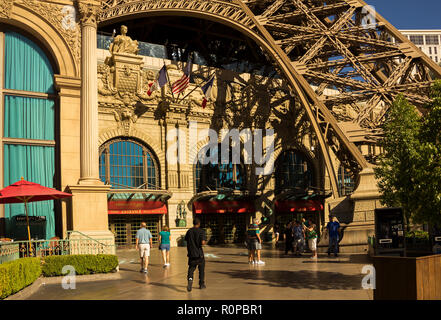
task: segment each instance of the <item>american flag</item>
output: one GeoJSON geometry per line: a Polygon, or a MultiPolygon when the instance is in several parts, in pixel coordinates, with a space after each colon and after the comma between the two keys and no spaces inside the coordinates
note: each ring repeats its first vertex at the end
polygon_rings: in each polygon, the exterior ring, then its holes
{"type": "Polygon", "coordinates": [[[191,55],[190,55],[185,69],[184,70],[184,75],[172,85],[172,92],[175,94],[183,93],[188,86],[190,81],[190,77],[192,69],[191,55]]]}

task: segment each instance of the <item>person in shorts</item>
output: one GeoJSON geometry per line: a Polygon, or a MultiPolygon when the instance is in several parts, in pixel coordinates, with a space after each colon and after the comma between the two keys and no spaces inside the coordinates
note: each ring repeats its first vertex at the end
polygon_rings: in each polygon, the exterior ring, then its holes
{"type": "Polygon", "coordinates": [[[164,268],[170,266],[169,260],[170,258],[169,252],[170,250],[170,234],[168,226],[164,226],[162,231],[159,234],[159,244],[160,242],[159,248],[161,251],[164,264],[164,268]]]}
{"type": "Polygon", "coordinates": [[[147,223],[143,222],[141,224],[141,228],[137,231],[136,238],[136,249],[139,250],[140,257],[141,261],[141,268],[140,272],[141,272],[147,273],[147,268],[149,263],[150,249],[152,246],[152,235],[150,231],[146,228],[146,224],[147,223]]]}
{"type": "Polygon", "coordinates": [[[261,259],[261,254],[262,244],[261,246],[262,241],[260,235],[260,230],[258,225],[259,221],[258,219],[254,219],[252,224],[249,227],[247,233],[248,238],[247,239],[248,243],[249,257],[249,263],[252,264],[256,264],[261,265],[265,264],[261,259]]]}
{"type": "Polygon", "coordinates": [[[293,230],[293,236],[294,240],[293,242],[294,254],[297,256],[301,256],[301,255],[303,251],[304,239],[305,237],[303,225],[298,221],[296,221],[293,230]]]}
{"type": "Polygon", "coordinates": [[[312,259],[317,259],[317,238],[316,225],[313,223],[311,223],[309,227],[306,228],[306,237],[308,241],[308,244],[309,248],[312,252],[311,260],[312,259]]]}

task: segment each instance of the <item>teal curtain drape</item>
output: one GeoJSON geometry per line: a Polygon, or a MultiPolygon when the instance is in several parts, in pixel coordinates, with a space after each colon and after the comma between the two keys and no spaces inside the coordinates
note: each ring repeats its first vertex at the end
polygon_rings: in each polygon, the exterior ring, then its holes
{"type": "Polygon", "coordinates": [[[49,60],[41,48],[40,48],[32,41],[20,34],[13,32],[5,32],[5,62],[4,66],[5,74],[5,88],[10,89],[48,93],[54,93],[54,83],[53,70],[49,60]]]}
{"type": "MultiPolygon", "coordinates": [[[[4,89],[10,89],[51,94],[55,94],[53,69],[49,60],[42,49],[31,40],[20,34],[7,31],[5,35],[4,66],[4,89]]],[[[4,136],[10,138],[18,138],[34,140],[55,140],[55,101],[50,99],[17,96],[13,94],[4,95],[4,136]]],[[[7,186],[23,178],[29,181],[35,182],[47,187],[54,187],[55,163],[55,148],[50,146],[21,145],[4,143],[4,176],[3,185],[7,186]]],[[[29,216],[46,216],[45,228],[42,224],[31,225],[31,234],[33,238],[48,239],[55,235],[54,200],[29,203],[29,216]]],[[[20,204],[5,205],[6,232],[9,237],[17,239],[27,239],[27,231],[25,226],[15,221],[15,216],[25,214],[24,205],[20,204]]]]}
{"type": "MultiPolygon", "coordinates": [[[[17,181],[22,177],[26,180],[41,184],[41,185],[52,188],[54,186],[55,162],[55,158],[54,147],[38,146],[32,146],[4,144],[4,182],[5,186],[9,185],[17,181]]],[[[38,234],[38,230],[31,230],[31,233],[36,237],[49,239],[55,235],[54,201],[30,202],[28,207],[30,216],[46,216],[46,226],[45,230],[41,229],[44,234],[38,234]]],[[[24,235],[16,235],[17,229],[14,217],[25,213],[23,204],[10,204],[5,206],[5,218],[10,221],[6,225],[7,229],[6,231],[8,235],[12,235],[16,238],[22,238],[24,235]]]]}
{"type": "Polygon", "coordinates": [[[54,100],[14,96],[5,96],[4,113],[4,136],[11,138],[39,139],[42,140],[54,140],[54,127],[55,123],[54,118],[54,100]]]}

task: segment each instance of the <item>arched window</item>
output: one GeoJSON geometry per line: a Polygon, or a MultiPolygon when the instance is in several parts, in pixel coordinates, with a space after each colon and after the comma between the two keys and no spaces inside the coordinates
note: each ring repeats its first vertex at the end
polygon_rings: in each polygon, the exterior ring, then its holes
{"type": "Polygon", "coordinates": [[[306,189],[313,185],[314,178],[312,166],[306,157],[301,153],[293,150],[289,150],[283,152],[278,158],[276,162],[276,172],[275,170],[276,185],[275,189],[280,192],[285,189],[297,188],[302,189],[306,189]]]}
{"type": "MultiPolygon", "coordinates": [[[[55,150],[56,146],[55,129],[56,95],[54,87],[54,70],[47,56],[39,46],[28,38],[20,33],[0,29],[0,72],[3,76],[0,86],[0,97],[3,107],[3,129],[1,133],[3,156],[3,186],[9,185],[23,178],[50,188],[56,187],[55,176],[55,150]]],[[[32,216],[45,216],[46,223],[31,228],[31,237],[36,238],[50,238],[55,236],[55,228],[54,201],[31,202],[28,209],[32,216]]],[[[19,239],[27,239],[26,228],[16,221],[16,215],[24,215],[24,208],[22,204],[5,205],[6,233],[9,237],[19,239]]]]}
{"type": "Polygon", "coordinates": [[[355,182],[353,178],[353,176],[350,170],[341,165],[339,168],[338,173],[338,182],[339,192],[341,196],[344,196],[352,194],[354,190],[355,186],[355,182]]]}
{"type": "Polygon", "coordinates": [[[145,146],[133,140],[123,138],[119,138],[108,142],[102,146],[100,156],[100,179],[104,182],[112,185],[114,189],[136,188],[155,189],[159,189],[159,169],[156,161],[150,150],[145,146]]]}
{"type": "Polygon", "coordinates": [[[232,162],[232,150],[230,147],[229,156],[229,163],[222,163],[221,158],[221,143],[213,148],[206,147],[201,150],[199,158],[200,156],[215,160],[206,164],[202,164],[199,160],[195,167],[195,186],[196,192],[199,192],[212,190],[216,190],[220,188],[228,188],[238,190],[242,190],[245,186],[245,171],[243,166],[241,163],[237,164],[232,162]],[[213,151],[213,155],[209,154],[213,151]]]}

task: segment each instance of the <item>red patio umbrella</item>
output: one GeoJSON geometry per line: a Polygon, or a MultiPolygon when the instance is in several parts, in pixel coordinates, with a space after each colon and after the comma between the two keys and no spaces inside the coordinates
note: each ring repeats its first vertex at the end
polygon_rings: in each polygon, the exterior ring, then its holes
{"type": "Polygon", "coordinates": [[[25,203],[25,210],[26,216],[29,241],[31,241],[28,212],[27,203],[30,202],[42,201],[60,199],[70,197],[72,197],[72,194],[67,193],[59,191],[58,190],[42,186],[42,185],[24,180],[22,176],[21,180],[1,190],[0,191],[0,204],[25,203]]]}

